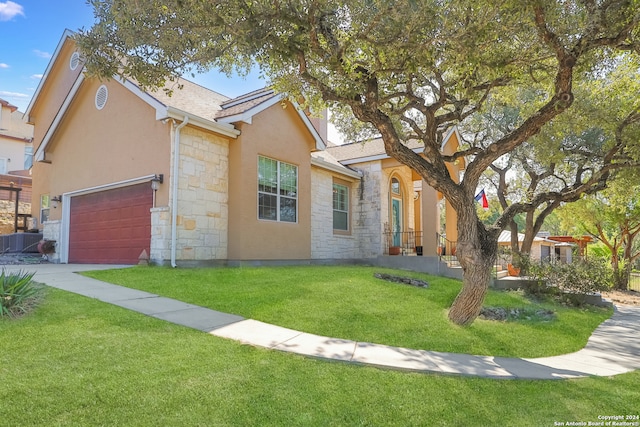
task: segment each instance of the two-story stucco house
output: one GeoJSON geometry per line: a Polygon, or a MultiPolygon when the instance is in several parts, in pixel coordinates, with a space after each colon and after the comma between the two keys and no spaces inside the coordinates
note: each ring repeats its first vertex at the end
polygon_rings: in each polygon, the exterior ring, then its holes
{"type": "MultiPolygon", "coordinates": [[[[419,245],[426,255],[435,254],[438,195],[405,167],[387,157],[379,141],[326,148],[326,129],[294,104],[267,88],[232,99],[183,79],[170,97],[165,91],[145,92],[133,81],[114,78],[104,82],[86,76],[70,32],[65,32],[26,113],[34,127],[34,214],[46,238],[57,242],[55,262],[135,263],[144,258],[155,263],[177,265],[258,262],[304,262],[374,258],[388,252],[390,246],[400,246],[412,254],[419,245]]],[[[457,134],[452,130],[443,144],[443,150],[457,149],[457,134]]]]}
{"type": "MultiPolygon", "coordinates": [[[[4,99],[0,99],[0,234],[10,234],[20,230],[24,231],[31,228],[28,218],[31,211],[31,193],[32,179],[29,173],[32,157],[32,148],[33,126],[24,122],[24,114],[18,108],[4,99]]],[[[16,246],[12,245],[10,250],[18,250],[16,246]]]]}
{"type": "Polygon", "coordinates": [[[24,114],[15,106],[3,99],[0,99],[0,174],[6,174],[30,169],[31,163],[33,127],[23,121],[24,114]]]}

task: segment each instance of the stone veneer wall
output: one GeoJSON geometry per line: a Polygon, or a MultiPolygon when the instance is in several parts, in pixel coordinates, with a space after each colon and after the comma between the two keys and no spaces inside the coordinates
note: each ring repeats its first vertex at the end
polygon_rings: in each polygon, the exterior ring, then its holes
{"type": "Polygon", "coordinates": [[[150,252],[149,256],[150,260],[156,263],[161,263],[165,260],[170,260],[171,256],[170,248],[171,246],[171,216],[169,207],[157,207],[151,209],[151,233],[150,252]]]}
{"type": "Polygon", "coordinates": [[[361,186],[358,190],[357,199],[354,199],[354,232],[358,237],[358,250],[362,258],[374,258],[384,253],[384,226],[385,218],[383,215],[383,210],[386,205],[382,199],[383,189],[382,170],[380,163],[376,162],[358,166],[357,170],[361,172],[363,176],[361,186]]]}
{"type": "MultiPolygon", "coordinates": [[[[15,201],[0,200],[0,234],[9,234],[14,233],[15,217],[15,201]]],[[[20,214],[31,214],[31,203],[19,202],[18,210],[20,214]]],[[[23,224],[19,220],[19,225],[23,224]]]]}
{"type": "MultiPolygon", "coordinates": [[[[228,140],[187,126],[181,130],[178,192],[177,241],[176,259],[180,261],[206,261],[227,258],[228,220],[228,140]]],[[[153,232],[163,236],[160,240],[168,241],[168,245],[157,242],[152,238],[154,245],[152,260],[159,261],[156,257],[162,255],[163,261],[171,258],[165,257],[170,250],[170,227],[171,215],[169,211],[158,211],[151,214],[155,217],[156,227],[153,232]]]]}
{"type": "Polygon", "coordinates": [[[380,208],[381,204],[380,196],[381,192],[381,169],[379,164],[367,164],[359,170],[364,174],[362,180],[353,182],[351,186],[350,198],[351,230],[351,235],[333,234],[333,205],[332,192],[333,176],[330,172],[316,168],[312,169],[312,259],[367,259],[374,258],[383,253],[383,225],[380,208]]]}
{"type": "MultiPolygon", "coordinates": [[[[333,230],[333,176],[330,172],[316,168],[312,168],[311,181],[312,192],[311,197],[312,202],[311,223],[311,259],[342,259],[361,258],[358,249],[357,233],[353,230],[355,214],[352,207],[350,211],[351,216],[350,221],[352,229],[351,234],[335,234],[333,230]]],[[[351,208],[357,199],[359,183],[355,182],[351,184],[351,190],[349,195],[351,208]]]]}
{"type": "Polygon", "coordinates": [[[44,222],[43,227],[43,240],[52,240],[56,241],[56,252],[48,255],[48,261],[55,263],[59,263],[60,261],[59,246],[60,248],[61,223],[61,220],[52,220],[44,222]]]}

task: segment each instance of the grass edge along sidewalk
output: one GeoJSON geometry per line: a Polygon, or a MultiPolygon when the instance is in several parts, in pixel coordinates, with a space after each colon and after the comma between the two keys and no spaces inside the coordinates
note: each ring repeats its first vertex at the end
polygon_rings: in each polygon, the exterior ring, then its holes
{"type": "Polygon", "coordinates": [[[431,284],[427,290],[383,281],[373,277],[374,272],[387,270],[370,267],[305,266],[214,269],[177,269],[138,267],[129,269],[97,271],[84,274],[98,279],[251,319],[312,334],[414,349],[504,357],[543,357],[571,353],[582,349],[597,326],[611,315],[611,310],[587,306],[581,309],[531,301],[518,292],[489,291],[484,305],[533,309],[537,307],[556,311],[555,319],[550,321],[534,318],[511,322],[498,322],[479,319],[470,327],[464,328],[451,324],[445,313],[462,285],[456,280],[403,271],[394,273],[425,279],[431,284]]]}
{"type": "Polygon", "coordinates": [[[33,313],[23,318],[2,323],[0,327],[0,363],[4,386],[0,391],[0,419],[8,425],[244,425],[470,425],[479,426],[552,425],[556,422],[596,422],[601,415],[635,413],[640,395],[638,371],[611,377],[558,381],[499,381],[488,379],[415,374],[327,362],[256,348],[217,338],[97,301],[50,288],[46,301],[33,313]]]}

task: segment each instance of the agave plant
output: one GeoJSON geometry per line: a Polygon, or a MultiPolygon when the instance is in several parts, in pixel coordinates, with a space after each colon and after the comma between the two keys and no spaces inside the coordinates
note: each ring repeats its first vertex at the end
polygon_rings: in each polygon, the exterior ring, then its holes
{"type": "Polygon", "coordinates": [[[0,317],[10,316],[11,317],[26,312],[30,303],[34,300],[40,289],[32,279],[35,273],[22,271],[8,273],[3,269],[0,275],[0,317]]]}

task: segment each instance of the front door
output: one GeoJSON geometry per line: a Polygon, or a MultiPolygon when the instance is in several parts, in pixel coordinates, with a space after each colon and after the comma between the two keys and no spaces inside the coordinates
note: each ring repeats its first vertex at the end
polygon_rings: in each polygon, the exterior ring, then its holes
{"type": "Polygon", "coordinates": [[[402,200],[394,198],[392,200],[392,220],[393,242],[393,246],[401,246],[401,241],[402,221],[402,200]]]}

